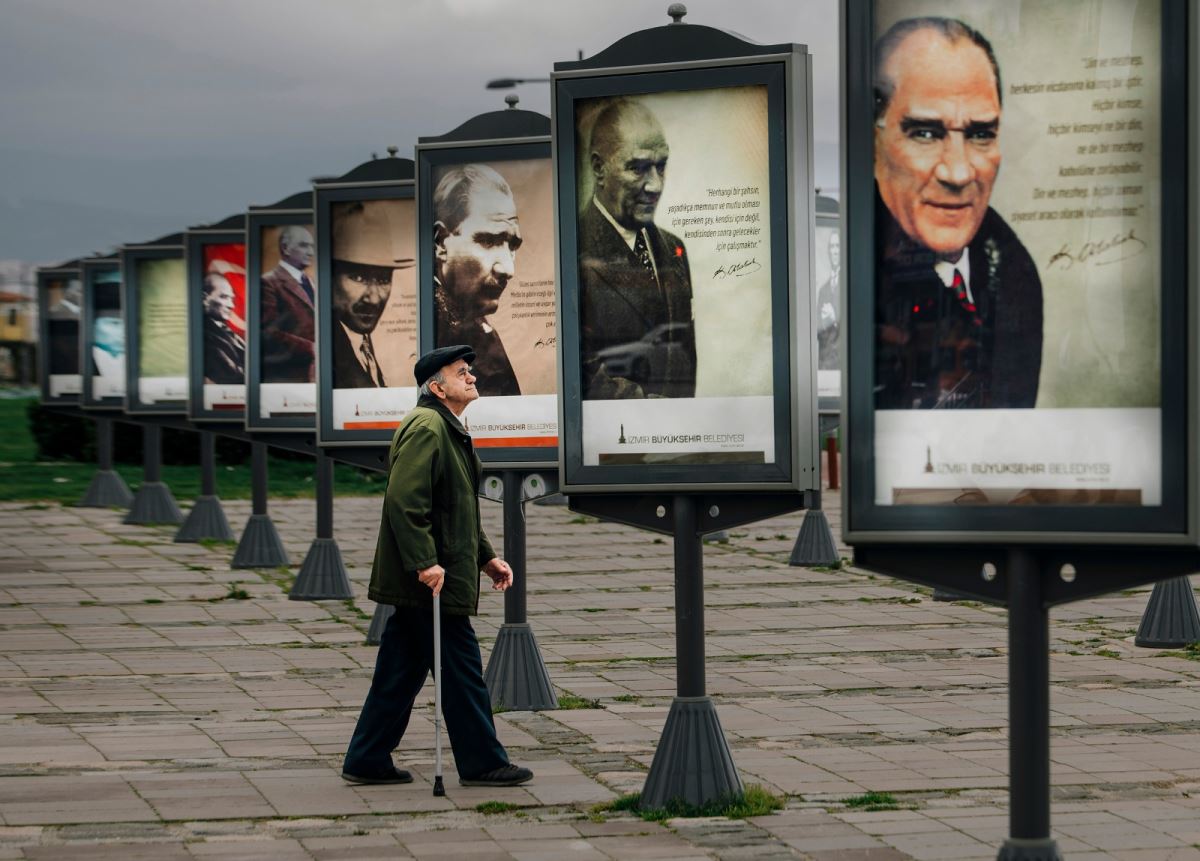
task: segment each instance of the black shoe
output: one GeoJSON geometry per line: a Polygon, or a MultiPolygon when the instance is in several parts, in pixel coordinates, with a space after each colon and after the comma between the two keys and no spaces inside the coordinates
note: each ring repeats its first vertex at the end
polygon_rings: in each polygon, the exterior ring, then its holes
{"type": "Polygon", "coordinates": [[[473,778],[460,778],[460,786],[471,786],[506,787],[519,785],[530,781],[533,777],[533,772],[529,769],[510,763],[509,764],[473,778]]]}
{"type": "Polygon", "coordinates": [[[343,771],[341,775],[342,779],[353,784],[374,785],[405,784],[413,782],[413,777],[409,771],[392,767],[390,773],[385,772],[378,775],[367,776],[363,775],[356,775],[343,771]]]}

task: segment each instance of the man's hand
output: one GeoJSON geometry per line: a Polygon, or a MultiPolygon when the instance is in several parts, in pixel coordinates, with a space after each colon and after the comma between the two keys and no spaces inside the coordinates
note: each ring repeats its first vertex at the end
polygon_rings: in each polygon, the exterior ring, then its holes
{"type": "Polygon", "coordinates": [[[494,590],[503,591],[510,587],[513,582],[513,572],[508,563],[498,557],[494,557],[484,566],[483,570],[492,580],[494,590]]]}
{"type": "Polygon", "coordinates": [[[418,577],[419,581],[430,588],[434,596],[438,596],[444,583],[445,571],[443,567],[436,563],[425,569],[418,570],[418,577]]]}

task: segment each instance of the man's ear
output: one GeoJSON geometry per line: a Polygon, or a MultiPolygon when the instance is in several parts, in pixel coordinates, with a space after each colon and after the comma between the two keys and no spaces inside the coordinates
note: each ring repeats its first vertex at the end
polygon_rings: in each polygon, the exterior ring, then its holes
{"type": "Polygon", "coordinates": [[[590,155],[590,163],[594,178],[594,185],[597,187],[602,187],[604,178],[604,161],[598,153],[594,151],[590,155]]]}
{"type": "Polygon", "coordinates": [[[438,262],[444,264],[447,258],[447,254],[444,243],[450,232],[443,222],[437,220],[433,227],[433,235],[435,259],[438,262]]]}

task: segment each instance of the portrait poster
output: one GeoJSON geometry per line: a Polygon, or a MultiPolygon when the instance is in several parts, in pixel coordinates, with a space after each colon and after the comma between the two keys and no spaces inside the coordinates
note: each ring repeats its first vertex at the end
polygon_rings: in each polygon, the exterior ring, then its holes
{"type": "Polygon", "coordinates": [[[754,84],[575,100],[575,108],[580,360],[582,365],[582,461],[584,466],[627,464],[772,464],[776,459],[774,367],[776,351],[787,347],[773,343],[771,185],[768,86],[754,84]]]}
{"type": "Polygon", "coordinates": [[[819,398],[839,398],[841,394],[841,365],[839,353],[839,342],[841,307],[841,243],[839,227],[836,219],[818,217],[815,227],[814,268],[816,295],[817,366],[818,394],[819,398]]]}
{"type": "Polygon", "coordinates": [[[79,350],[80,318],[82,295],[81,281],[76,277],[52,277],[44,282],[47,342],[46,346],[47,394],[52,399],[76,397],[81,394],[82,384],[79,350]]]}
{"type": "Polygon", "coordinates": [[[260,273],[259,338],[260,371],[259,402],[259,418],[316,416],[315,361],[315,300],[317,285],[314,232],[312,224],[277,224],[261,226],[260,232],[261,269],[260,273]]]}
{"type": "Polygon", "coordinates": [[[147,405],[183,402],[187,395],[187,303],[185,266],[182,257],[171,258],[136,258],[138,362],[137,373],[139,403],[147,405]]]}
{"type": "Polygon", "coordinates": [[[91,276],[91,324],[90,353],[91,395],[93,401],[124,398],[126,387],[125,348],[125,332],[121,309],[121,275],[118,267],[94,270],[91,276]]]}
{"type": "Polygon", "coordinates": [[[874,133],[875,225],[874,504],[880,506],[1158,506],[1163,504],[1162,104],[1164,68],[1162,3],[1155,0],[1061,0],[1051,3],[997,0],[891,0],[875,3],[876,113],[874,133]]]}
{"type": "Polygon", "coordinates": [[[245,402],[245,351],[246,251],[244,243],[207,243],[202,246],[203,279],[201,284],[203,388],[203,410],[243,410],[245,402]]]}
{"type": "Polygon", "coordinates": [[[415,211],[413,199],[382,199],[335,201],[330,204],[330,327],[333,430],[393,430],[415,405],[417,393],[412,371],[417,358],[417,331],[415,253],[415,211]]]}
{"type": "Polygon", "coordinates": [[[480,398],[466,415],[476,448],[495,450],[525,448],[546,450],[552,460],[558,443],[553,167],[551,158],[482,158],[469,161],[440,160],[430,169],[430,208],[432,229],[422,234],[429,241],[433,279],[433,347],[468,344],[477,351],[473,367],[480,398]]]}

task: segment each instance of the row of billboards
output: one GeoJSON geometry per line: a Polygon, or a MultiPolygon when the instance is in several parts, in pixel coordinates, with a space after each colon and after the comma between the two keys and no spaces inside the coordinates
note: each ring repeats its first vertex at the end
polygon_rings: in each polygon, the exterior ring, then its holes
{"type": "Polygon", "coordinates": [[[845,531],[849,541],[1094,541],[1197,544],[1196,351],[1196,13],[1172,0],[1061,0],[1018,9],[1004,0],[844,0],[842,216],[813,202],[809,57],[798,45],[757,46],[704,27],[673,25],[633,34],[590,60],[557,64],[552,80],[554,121],[516,110],[487,115],[417,146],[415,162],[385,158],[233,222],[43,273],[49,352],[45,396],[142,412],[187,411],[195,418],[244,421],[251,430],[315,428],[323,445],[382,443],[416,398],[409,372],[418,350],[460,341],[475,345],[482,398],[466,416],[485,461],[560,464],[566,490],[660,489],[805,490],[817,487],[817,413],[840,404],[848,451],[845,531]],[[128,362],[123,396],[109,359],[120,339],[112,297],[114,272],[123,277],[128,362]],[[91,360],[92,379],[82,388],[70,373],[81,355],[91,360]],[[63,317],[72,302],[86,311],[81,335],[63,317]]]}
{"type": "MultiPolygon", "coordinates": [[[[446,135],[420,139],[413,159],[379,158],[269,206],[122,250],[104,271],[120,279],[121,313],[104,323],[97,303],[111,302],[95,275],[85,280],[81,300],[92,315],[76,339],[83,354],[103,353],[104,326],[124,324],[124,387],[91,385],[85,407],[119,407],[133,415],[186,415],[197,422],[237,422],[253,433],[313,431],[323,446],[384,445],[418,397],[411,371],[419,352],[452,343],[471,344],[480,399],[465,417],[481,457],[491,466],[568,465],[572,486],[600,489],[649,483],[685,488],[718,483],[739,489],[811,490],[817,471],[816,367],[808,354],[814,205],[809,163],[808,58],[801,47],[754,46],[751,63],[714,65],[681,91],[675,72],[630,75],[564,71],[557,96],[566,123],[514,108],[483,115],[446,135]],[[717,165],[694,129],[697,122],[730,153],[717,165]],[[557,212],[574,212],[570,232],[555,226],[557,212]]],[[[46,390],[48,402],[72,400],[73,393],[46,390]]]]}

